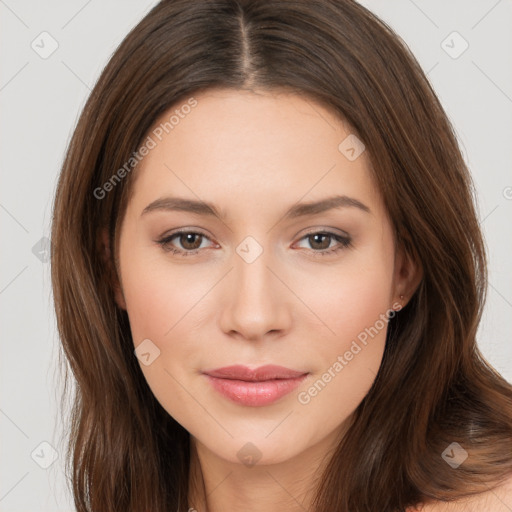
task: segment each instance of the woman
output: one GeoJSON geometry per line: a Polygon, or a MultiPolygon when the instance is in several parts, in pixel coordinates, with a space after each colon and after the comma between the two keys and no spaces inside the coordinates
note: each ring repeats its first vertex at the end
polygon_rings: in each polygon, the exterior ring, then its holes
{"type": "Polygon", "coordinates": [[[52,273],[57,320],[64,353],[77,382],[68,453],[76,510],[169,511],[287,510],[330,511],[494,510],[511,503],[512,388],[480,355],[475,338],[486,291],[485,253],[474,206],[472,184],[449,121],[417,62],[388,26],[353,1],[169,0],[160,2],[123,41],[99,79],[78,122],[61,173],[54,206],[52,273]]]}

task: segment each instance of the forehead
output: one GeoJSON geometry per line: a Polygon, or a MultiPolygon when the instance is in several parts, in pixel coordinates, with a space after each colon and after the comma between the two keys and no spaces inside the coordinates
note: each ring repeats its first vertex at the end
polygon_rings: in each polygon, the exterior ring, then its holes
{"type": "Polygon", "coordinates": [[[302,200],[313,200],[336,194],[356,195],[361,201],[374,203],[380,201],[369,170],[369,161],[362,144],[351,131],[350,127],[330,110],[309,98],[286,92],[256,92],[219,89],[204,92],[174,105],[155,122],[148,133],[153,146],[134,171],[136,176],[132,197],[134,205],[141,211],[147,203],[161,195],[173,193],[224,204],[237,200],[246,206],[261,207],[284,202],[288,203],[302,200]]]}

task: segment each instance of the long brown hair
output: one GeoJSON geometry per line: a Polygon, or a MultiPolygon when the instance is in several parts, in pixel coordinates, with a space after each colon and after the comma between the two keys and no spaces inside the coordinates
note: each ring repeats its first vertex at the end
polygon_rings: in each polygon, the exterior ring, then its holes
{"type": "Polygon", "coordinates": [[[202,91],[214,87],[256,90],[287,90],[322,104],[338,115],[366,145],[374,176],[391,217],[397,241],[422,267],[423,279],[407,306],[390,321],[383,361],[373,386],[356,411],[353,424],[332,457],[317,489],[314,512],[394,511],[432,499],[453,499],[492,488],[512,473],[512,387],[484,360],[475,343],[487,285],[485,250],[475,210],[473,185],[448,118],[418,63],[400,39],[386,24],[353,0],[162,0],[125,38],[102,73],[83,110],[68,149],[56,191],[52,232],[52,280],[58,327],[65,358],[76,382],[71,419],[67,464],[77,511],[120,511],[149,512],[186,510],[190,448],[188,432],[163,409],[148,387],[135,355],[127,313],[115,303],[112,283],[115,277],[117,238],[137,169],[135,156],[156,119],[172,106],[183,104],[202,91]],[[455,470],[442,454],[457,442],[469,457],[455,470]],[[112,250],[105,261],[100,234],[106,227],[112,250]]]}

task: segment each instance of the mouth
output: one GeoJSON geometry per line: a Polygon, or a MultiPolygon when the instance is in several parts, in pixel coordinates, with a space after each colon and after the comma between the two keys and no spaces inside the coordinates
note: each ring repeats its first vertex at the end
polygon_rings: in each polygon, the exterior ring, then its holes
{"type": "Polygon", "coordinates": [[[282,366],[272,365],[267,365],[252,369],[243,365],[233,365],[216,369],[203,371],[205,372],[202,372],[212,377],[236,380],[241,380],[249,382],[256,382],[280,379],[291,379],[299,377],[307,373],[307,372],[293,370],[282,366]]]}
{"type": "Polygon", "coordinates": [[[254,407],[268,405],[275,402],[295,389],[307,377],[308,372],[295,371],[281,366],[268,365],[253,369],[240,365],[236,365],[203,372],[214,389],[228,399],[242,405],[254,407]]]}

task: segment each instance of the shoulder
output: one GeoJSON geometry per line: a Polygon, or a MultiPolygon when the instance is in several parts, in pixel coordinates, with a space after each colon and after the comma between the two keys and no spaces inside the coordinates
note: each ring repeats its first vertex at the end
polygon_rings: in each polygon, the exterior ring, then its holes
{"type": "Polygon", "coordinates": [[[410,508],[405,512],[501,512],[510,512],[512,509],[512,474],[504,482],[493,489],[471,497],[465,498],[452,502],[443,502],[439,501],[428,503],[414,508],[410,508]]]}

